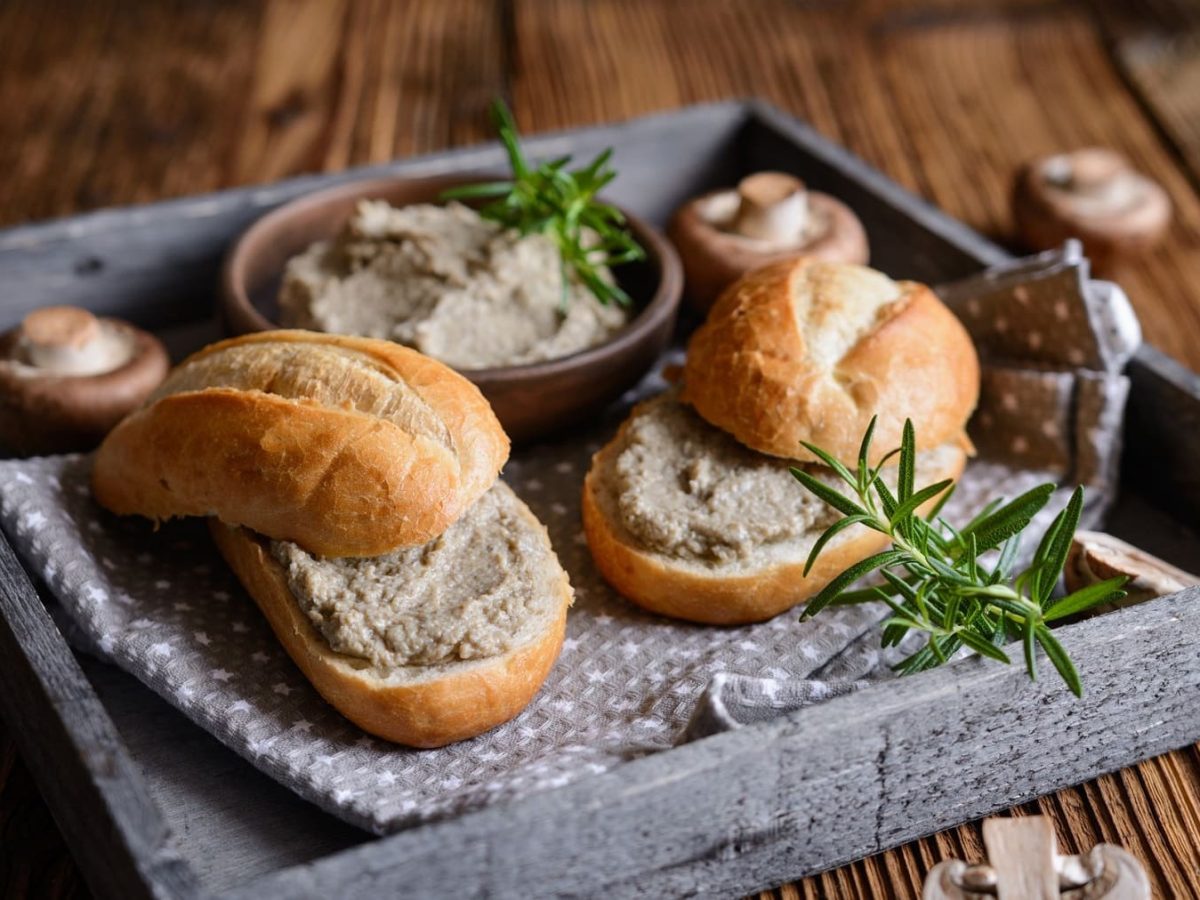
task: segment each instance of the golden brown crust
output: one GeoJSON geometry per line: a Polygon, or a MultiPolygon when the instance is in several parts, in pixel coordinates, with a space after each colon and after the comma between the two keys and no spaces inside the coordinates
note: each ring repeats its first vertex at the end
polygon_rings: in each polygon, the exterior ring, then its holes
{"type": "Polygon", "coordinates": [[[431,748],[474,737],[514,717],[528,705],[543,683],[561,649],[571,591],[564,572],[561,582],[561,606],[558,614],[538,639],[497,658],[403,671],[408,676],[382,678],[353,658],[334,652],[303,613],[287,585],[286,572],[265,548],[264,542],[245,529],[210,521],[210,529],[221,553],[263,613],[280,642],[301,671],[328,702],[359,727],[383,739],[414,747],[431,748]]]}
{"type": "MultiPolygon", "coordinates": [[[[471,383],[442,364],[390,342],[299,332],[270,332],[245,336],[204,348],[174,371],[157,399],[125,420],[105,441],[97,455],[92,480],[96,500],[113,512],[161,519],[189,515],[211,515],[277,539],[290,540],[321,556],[368,556],[427,541],[449,527],[493,482],[508,453],[508,441],[485,399],[471,383]],[[266,390],[214,387],[171,393],[173,383],[187,383],[188,367],[232,347],[281,344],[339,347],[375,359],[402,389],[419,398],[420,413],[439,427],[434,435],[409,426],[405,417],[390,418],[354,409],[346,399],[341,406],[325,405],[307,396],[279,396],[266,390]]],[[[355,379],[353,367],[347,364],[336,376],[355,379]]],[[[314,394],[321,380],[319,370],[311,383],[314,394]]]]}
{"type": "Polygon", "coordinates": [[[685,287],[688,300],[698,311],[707,312],[723,290],[748,272],[776,262],[804,257],[823,261],[866,264],[869,258],[868,239],[860,221],[850,208],[833,197],[819,192],[808,191],[808,203],[813,213],[830,223],[827,231],[804,247],[782,250],[763,250],[747,239],[722,232],[705,219],[701,212],[705,203],[719,192],[708,193],[687,203],[676,212],[668,226],[668,235],[678,250],[685,274],[685,287]]]}
{"type": "Polygon", "coordinates": [[[436,413],[454,440],[455,455],[462,460],[463,490],[474,495],[464,508],[491,486],[508,456],[510,444],[487,400],[473,383],[446,365],[417,351],[391,341],[297,330],[277,330],[244,335],[212,344],[196,352],[181,365],[215,354],[229,347],[280,342],[337,347],[371,357],[391,370],[423,399],[436,413]]]}
{"type": "MultiPolygon", "coordinates": [[[[618,592],[638,606],[662,615],[705,624],[738,625],[766,620],[812,597],[848,566],[886,547],[886,536],[857,526],[844,532],[826,547],[807,576],[803,575],[807,554],[780,564],[768,564],[759,569],[732,575],[716,570],[706,571],[639,548],[603,509],[601,475],[603,456],[616,451],[619,435],[597,453],[583,485],[582,520],[589,548],[600,573],[618,592]]],[[[959,453],[939,478],[958,478],[965,464],[966,453],[959,453]]]]}
{"type": "Polygon", "coordinates": [[[801,440],[816,444],[849,464],[856,460],[861,438],[873,416],[879,415],[873,446],[875,460],[899,445],[905,418],[914,420],[919,449],[944,444],[960,432],[977,402],[980,365],[971,339],[959,321],[924,284],[897,282],[898,296],[879,307],[875,320],[841,357],[826,365],[813,358],[793,306],[793,297],[804,290],[827,298],[814,305],[807,324],[816,334],[839,325],[838,286],[843,278],[880,277],[876,272],[803,260],[781,262],[746,276],[723,294],[689,344],[685,370],[683,396],[704,418],[760,453],[810,462],[816,458],[801,446],[801,440]]]}

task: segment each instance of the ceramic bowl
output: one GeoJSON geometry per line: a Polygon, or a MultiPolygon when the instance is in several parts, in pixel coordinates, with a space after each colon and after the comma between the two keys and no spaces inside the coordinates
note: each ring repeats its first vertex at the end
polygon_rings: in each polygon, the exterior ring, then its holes
{"type": "MultiPolygon", "coordinates": [[[[523,442],[542,437],[583,421],[635,384],[656,360],[671,339],[682,289],[681,265],[672,245],[652,226],[627,213],[629,226],[648,256],[645,262],[626,265],[616,270],[618,281],[634,300],[636,312],[630,323],[605,343],[568,356],[537,363],[462,371],[484,393],[513,442],[523,442]]],[[[222,316],[227,332],[238,334],[279,328],[276,295],[286,262],[314,242],[333,238],[361,199],[382,199],[395,206],[435,202],[447,188],[476,180],[457,176],[415,179],[391,178],[352,182],[298,198],[263,216],[239,237],[226,255],[220,286],[222,316]]]]}

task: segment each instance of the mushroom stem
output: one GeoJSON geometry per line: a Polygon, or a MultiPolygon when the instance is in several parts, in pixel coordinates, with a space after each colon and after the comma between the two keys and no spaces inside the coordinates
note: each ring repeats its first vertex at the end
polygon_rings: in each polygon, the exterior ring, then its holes
{"type": "Polygon", "coordinates": [[[1088,202],[1098,210],[1116,209],[1136,200],[1140,181],[1121,154],[1105,148],[1087,148],[1053,158],[1048,162],[1045,173],[1048,182],[1055,187],[1074,196],[1081,202],[1088,202]]]}
{"type": "Polygon", "coordinates": [[[1110,150],[1102,148],[1089,148],[1077,151],[1070,155],[1070,164],[1069,182],[1072,189],[1084,193],[1097,193],[1103,191],[1128,170],[1128,165],[1121,155],[1110,150]]]}
{"type": "Polygon", "coordinates": [[[804,182],[786,173],[774,172],[762,172],[744,178],[738,185],[739,206],[732,230],[745,237],[776,242],[800,242],[809,222],[808,197],[804,182]]]}
{"type": "Polygon", "coordinates": [[[114,369],[126,362],[129,356],[129,348],[104,328],[99,320],[85,309],[67,306],[55,306],[37,310],[27,315],[20,325],[17,344],[17,352],[22,361],[49,374],[76,376],[100,374],[114,369]]]}

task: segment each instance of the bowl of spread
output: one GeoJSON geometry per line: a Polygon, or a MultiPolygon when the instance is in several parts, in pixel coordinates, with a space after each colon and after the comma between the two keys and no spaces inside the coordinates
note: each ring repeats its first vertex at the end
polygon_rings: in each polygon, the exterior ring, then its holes
{"type": "Polygon", "coordinates": [[[528,441],[581,421],[636,383],[655,361],[671,338],[682,289],[682,268],[673,248],[657,230],[636,217],[622,212],[626,229],[642,251],[640,259],[587,269],[583,276],[564,265],[565,252],[552,234],[520,231],[479,215],[474,201],[443,200],[447,191],[488,182],[449,176],[417,179],[391,178],[351,182],[293,200],[259,219],[230,248],[221,276],[221,302],[225,327],[234,334],[288,327],[389,339],[410,346],[461,371],[483,391],[513,441],[528,441]]]}

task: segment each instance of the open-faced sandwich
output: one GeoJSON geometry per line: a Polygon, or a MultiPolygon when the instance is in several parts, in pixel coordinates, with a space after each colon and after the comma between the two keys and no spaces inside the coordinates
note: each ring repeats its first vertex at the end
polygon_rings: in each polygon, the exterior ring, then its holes
{"type": "Polygon", "coordinates": [[[791,476],[789,465],[803,465],[819,477],[834,478],[801,443],[812,442],[853,468],[864,431],[876,416],[873,462],[900,442],[905,419],[912,419],[920,436],[917,477],[920,484],[959,476],[970,448],[963,430],[979,394],[979,363],[968,333],[927,286],[896,281],[867,267],[800,259],[775,264],[744,277],[723,294],[689,344],[682,386],[637,406],[612,441],[596,453],[583,490],[583,522],[591,552],[601,573],[623,595],[648,610],[697,622],[731,624],[767,619],[812,596],[849,565],[882,549],[888,538],[858,525],[839,532],[806,576],[804,566],[816,540],[840,515],[791,476]]]}
{"type": "Polygon", "coordinates": [[[517,715],[542,685],[561,647],[571,588],[543,526],[497,475],[508,456],[509,441],[477,388],[443,364],[391,342],[282,330],[246,336],[209,346],[179,365],[143,407],[112,431],[97,454],[92,481],[96,500],[115,513],[164,520],[179,516],[208,516],[217,545],[293,660],[323,696],[350,720],[381,738],[419,747],[437,746],[477,735],[517,715]]]}

